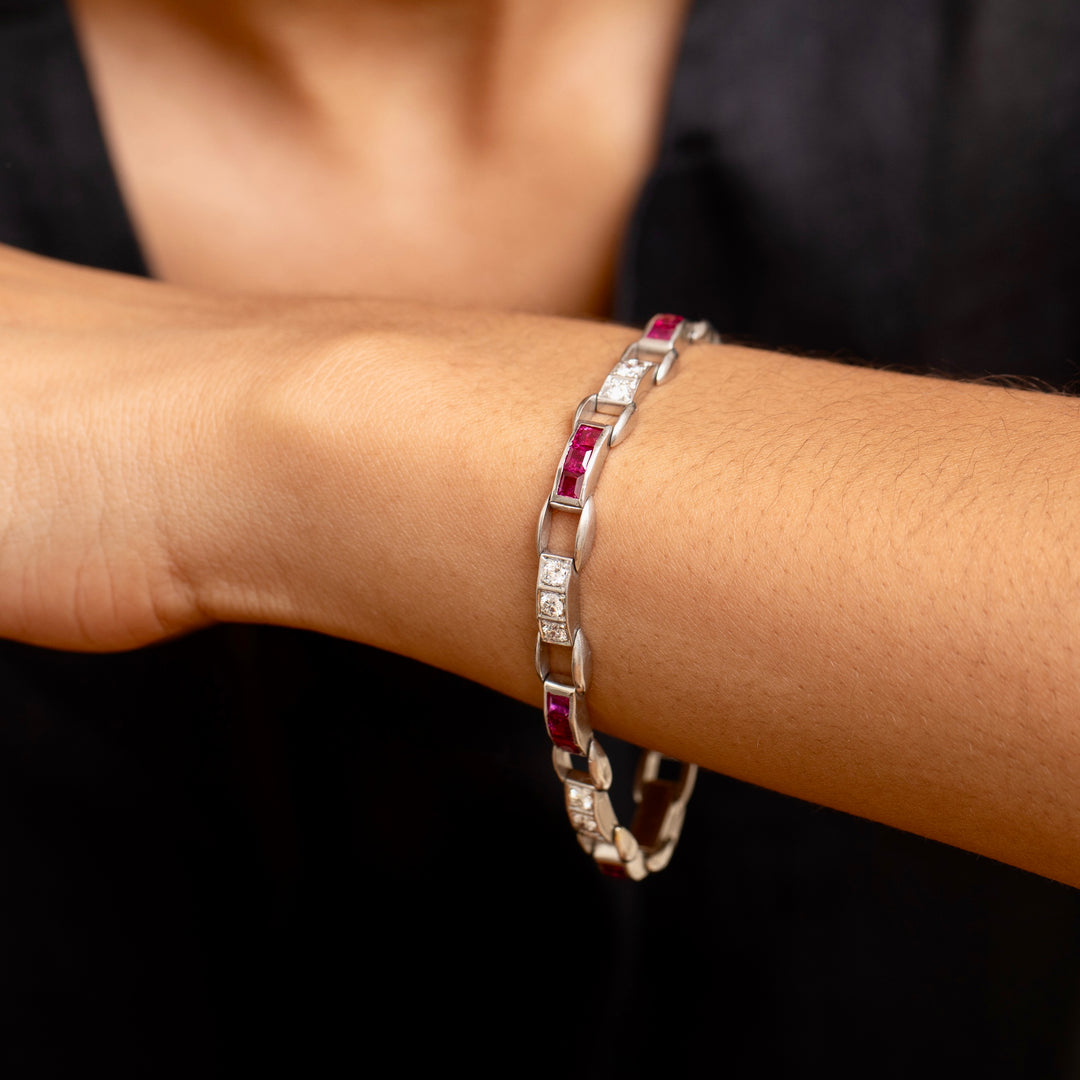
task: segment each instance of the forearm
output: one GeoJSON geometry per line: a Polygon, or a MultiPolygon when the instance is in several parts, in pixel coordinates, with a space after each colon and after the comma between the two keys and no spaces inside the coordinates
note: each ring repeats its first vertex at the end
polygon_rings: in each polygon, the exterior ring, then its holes
{"type": "MultiPolygon", "coordinates": [[[[1075,654],[1077,417],[1072,399],[902,376],[739,349],[696,347],[679,378],[645,400],[634,435],[610,454],[599,490],[597,546],[582,579],[582,616],[595,656],[590,702],[597,727],[744,779],[913,830],[1080,885],[1080,764],[1075,654]]],[[[382,327],[330,337],[316,360],[268,381],[246,401],[235,466],[254,512],[232,548],[244,556],[199,586],[205,608],[216,617],[269,619],[351,636],[434,663],[530,701],[540,696],[532,670],[535,519],[550,483],[575,402],[596,385],[632,334],[618,327],[496,316],[388,312],[382,327]]]]}
{"type": "MultiPolygon", "coordinates": [[[[582,576],[582,619],[596,657],[589,702],[598,727],[736,776],[932,836],[1080,885],[1077,639],[1077,423],[1075,399],[903,376],[744,350],[694,346],[679,377],[644,400],[634,434],[610,454],[599,488],[597,546],[582,576]]],[[[578,399],[595,388],[633,332],[600,324],[366,304],[246,300],[200,295],[0,250],[3,393],[0,403],[0,635],[63,648],[122,649],[224,618],[307,626],[409,654],[531,701],[540,696],[532,670],[535,525],[578,399]]]]}

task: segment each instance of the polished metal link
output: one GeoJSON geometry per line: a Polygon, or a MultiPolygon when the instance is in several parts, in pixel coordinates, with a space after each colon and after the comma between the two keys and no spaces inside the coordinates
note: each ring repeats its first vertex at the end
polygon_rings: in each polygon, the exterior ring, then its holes
{"type": "Polygon", "coordinates": [[[586,760],[587,767],[585,773],[573,768],[573,756],[566,751],[553,746],[552,755],[553,764],[557,777],[565,783],[571,776],[580,777],[585,776],[591,784],[599,790],[609,790],[613,780],[613,776],[610,761],[598,740],[593,737],[586,760]]]}
{"type": "Polygon", "coordinates": [[[637,881],[667,866],[676,845],[697,775],[696,765],[679,762],[675,778],[660,777],[661,755],[655,751],[642,751],[632,790],[636,808],[631,828],[619,825],[608,793],[612,783],[611,763],[590,728],[585,700],[590,678],[591,651],[579,621],[579,577],[593,548],[596,528],[594,493],[608,451],[629,435],[640,401],[652,386],[662,385],[677,372],[678,343],[719,342],[720,338],[706,321],[692,323],[678,316],[658,315],[651,318],[640,339],[628,346],[597,392],[582,399],[575,412],[570,434],[537,525],[536,545],[539,562],[536,597],[537,636],[534,663],[544,689],[544,711],[555,772],[563,784],[567,812],[580,844],[609,875],[637,881]],[[553,513],[577,514],[572,554],[549,551],[553,513]]]}

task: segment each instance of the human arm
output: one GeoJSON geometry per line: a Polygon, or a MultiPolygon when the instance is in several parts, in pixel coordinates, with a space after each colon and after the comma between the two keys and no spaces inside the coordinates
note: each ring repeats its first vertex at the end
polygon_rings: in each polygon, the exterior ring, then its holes
{"type": "MultiPolygon", "coordinates": [[[[1075,596],[1076,402],[1068,398],[880,372],[747,350],[699,346],[685,356],[685,372],[646,400],[634,435],[610,455],[599,492],[597,545],[583,578],[583,615],[596,657],[589,705],[599,728],[767,786],[969,848],[1080,885],[1075,596]]],[[[65,647],[123,647],[222,618],[307,626],[406,653],[531,701],[540,691],[532,671],[533,529],[576,403],[609,367],[633,332],[593,323],[336,301],[281,303],[205,296],[15,256],[4,264],[7,381],[6,528],[0,546],[3,633],[65,647]]]]}

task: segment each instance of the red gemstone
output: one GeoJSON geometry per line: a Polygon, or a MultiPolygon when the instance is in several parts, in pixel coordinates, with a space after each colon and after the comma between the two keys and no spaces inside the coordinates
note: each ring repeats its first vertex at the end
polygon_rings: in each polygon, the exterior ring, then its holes
{"type": "Polygon", "coordinates": [[[557,494],[563,497],[576,499],[580,497],[583,477],[597,442],[604,436],[607,429],[591,425],[579,425],[575,431],[562,463],[562,473],[557,489],[557,494]]]}
{"type": "Polygon", "coordinates": [[[574,434],[571,441],[571,446],[589,449],[594,447],[604,433],[604,428],[591,425],[579,425],[574,434]]]}
{"type": "Polygon", "coordinates": [[[560,479],[557,489],[557,494],[562,497],[576,499],[580,497],[582,486],[582,477],[565,471],[560,479]]]}
{"type": "Polygon", "coordinates": [[[670,340],[684,320],[681,316],[669,315],[660,315],[655,318],[651,327],[646,335],[647,339],[670,340]]]}
{"type": "Polygon", "coordinates": [[[587,460],[592,451],[584,447],[571,445],[564,458],[563,467],[564,472],[576,476],[584,475],[587,460]]]}
{"type": "Polygon", "coordinates": [[[575,742],[570,722],[570,700],[568,696],[546,693],[545,718],[549,735],[556,746],[571,753],[583,755],[585,751],[575,742]]]}
{"type": "Polygon", "coordinates": [[[629,876],[623,864],[597,860],[597,866],[601,873],[608,877],[626,880],[629,876]]]}

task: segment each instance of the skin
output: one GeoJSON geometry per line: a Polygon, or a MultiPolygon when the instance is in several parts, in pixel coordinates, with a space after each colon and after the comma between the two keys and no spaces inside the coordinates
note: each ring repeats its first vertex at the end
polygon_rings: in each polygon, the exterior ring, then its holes
{"type": "Polygon", "coordinates": [[[395,299],[571,315],[604,315],[621,236],[652,159],[683,16],[683,0],[415,0],[411,2],[151,0],[79,0],[74,6],[113,156],[142,241],[157,276],[176,283],[214,289],[395,299]]]}
{"type": "MultiPolygon", "coordinates": [[[[124,4],[80,3],[80,22],[99,71],[114,71],[103,93],[111,132],[121,134],[122,175],[163,284],[75,268],[9,250],[0,252],[0,315],[4,322],[0,452],[0,635],[66,648],[124,649],[225,619],[311,627],[407,654],[537,703],[540,689],[531,668],[536,561],[532,532],[577,400],[596,387],[634,330],[529,312],[587,313],[608,286],[612,244],[597,240],[574,289],[543,267],[572,264],[573,239],[557,225],[562,212],[589,217],[552,175],[531,177],[518,229],[533,231],[544,257],[521,261],[511,224],[478,238],[465,228],[468,182],[444,203],[429,275],[393,254],[396,211],[361,260],[320,269],[340,237],[342,204],[294,205],[211,174],[208,192],[170,190],[120,106],[138,72],[116,34],[124,4]],[[232,249],[276,208],[295,211],[276,239],[290,259],[245,258],[232,249]],[[215,240],[216,211],[200,229],[197,208],[204,194],[238,210],[237,235],[215,240]]],[[[1076,677],[1079,481],[1076,401],[1068,398],[880,372],[732,347],[699,346],[685,353],[681,375],[646,399],[633,436],[609,455],[598,494],[598,544],[583,576],[583,617],[596,657],[589,704],[597,727],[765,786],[912,830],[1080,885],[1080,691],[1076,677]]],[[[434,22],[458,11],[462,36],[421,35],[386,108],[415,91],[407,75],[436,66],[442,112],[424,113],[416,139],[441,140],[436,175],[479,176],[529,146],[529,124],[493,124],[481,153],[468,117],[511,117],[528,97],[506,55],[526,38],[490,33],[491,25],[530,28],[531,5],[463,5],[314,5],[318,19],[282,2],[257,24],[245,4],[219,5],[234,18],[194,20],[161,71],[185,72],[201,54],[200,79],[169,83],[196,111],[214,70],[245,72],[235,100],[245,120],[281,104],[267,87],[321,86],[290,150],[254,142],[264,162],[304,161],[281,185],[296,194],[323,167],[308,161],[302,136],[349,127],[323,56],[335,19],[371,18],[373,50],[385,55],[402,11],[434,22]],[[479,58],[507,75],[473,98],[460,86],[479,58]],[[260,82],[275,28],[289,27],[288,63],[260,82]]],[[[560,6],[528,77],[541,84],[609,6],[560,6]]],[[[661,81],[633,112],[641,163],[655,138],[661,81]]],[[[323,176],[328,193],[352,178],[381,194],[364,163],[384,156],[371,154],[323,176]]],[[[631,191],[641,174],[619,155],[606,194],[631,191]]],[[[147,26],[177,27],[169,5],[142,4],[147,26]]],[[[429,215],[426,179],[414,191],[381,195],[412,200],[429,215]]],[[[526,182],[512,170],[496,180],[508,199],[526,182]]],[[[655,25],[677,26],[669,6],[654,5],[655,25]]]]}

